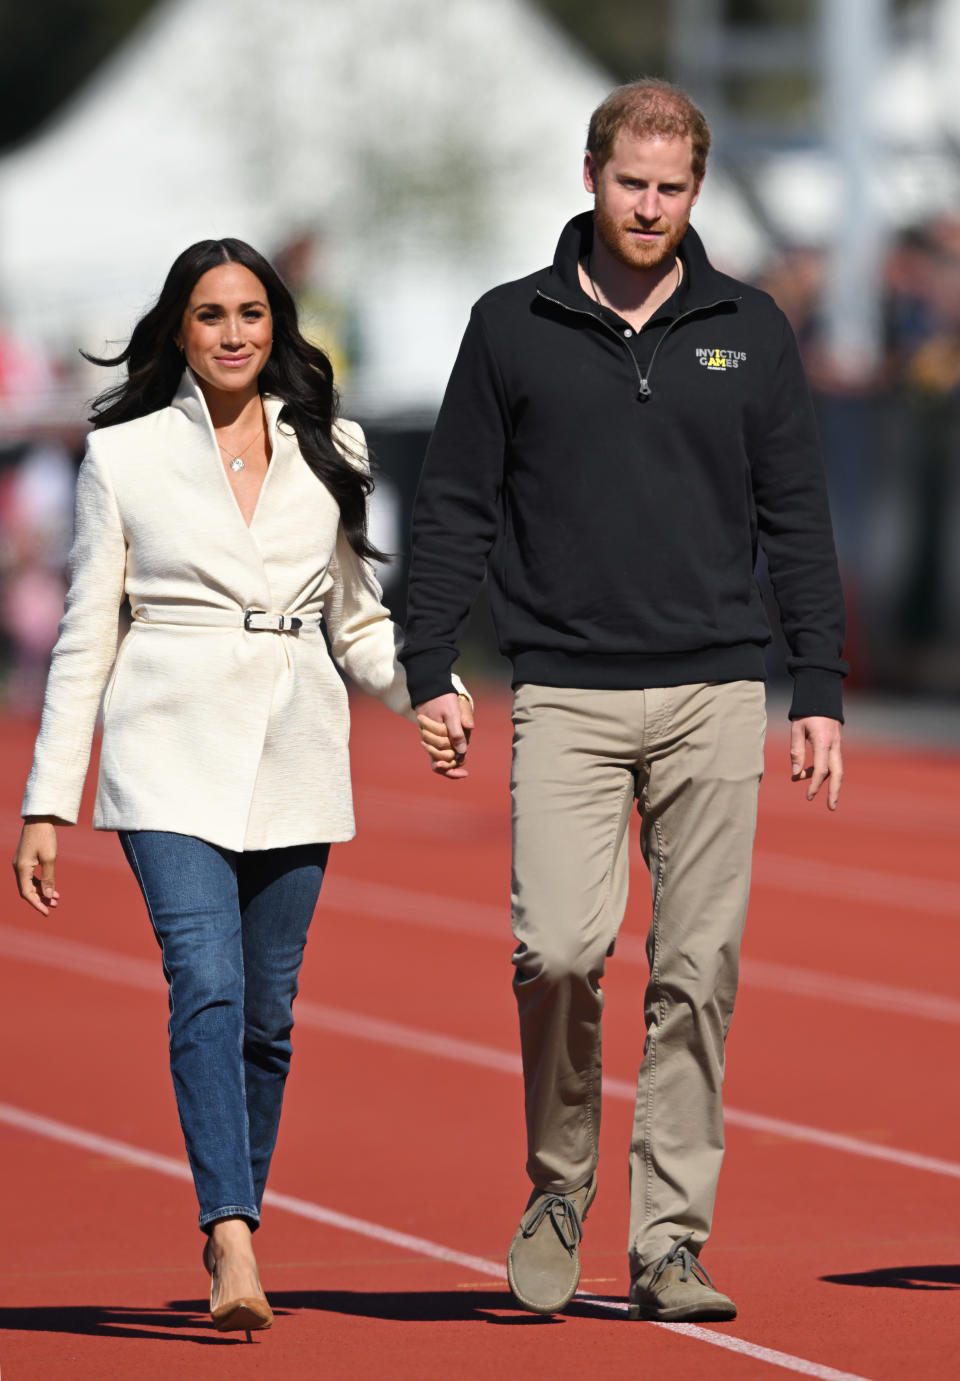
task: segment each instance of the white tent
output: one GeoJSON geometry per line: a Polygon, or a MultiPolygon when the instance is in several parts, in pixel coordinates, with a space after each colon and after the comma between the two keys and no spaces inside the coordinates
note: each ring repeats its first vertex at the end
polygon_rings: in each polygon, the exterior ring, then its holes
{"type": "MultiPolygon", "coordinates": [[[[271,254],[292,231],[321,231],[325,288],[348,304],[363,344],[362,364],[349,381],[347,404],[367,416],[436,407],[472,300],[491,285],[548,263],[562,222],[589,204],[579,176],[588,113],[613,83],[534,6],[522,0],[270,0],[168,0],[44,132],[0,162],[0,319],[64,353],[124,340],[134,317],[155,296],[166,268],[180,249],[200,237],[238,235],[271,254]]],[[[719,173],[711,178],[697,215],[710,229],[709,244],[727,268],[748,269],[762,251],[762,239],[719,173]]]]}
{"type": "Polygon", "coordinates": [[[366,364],[356,381],[367,406],[379,410],[434,403],[472,298],[500,278],[525,272],[549,255],[560,222],[584,204],[577,180],[585,119],[610,83],[522,0],[244,0],[169,0],[45,132],[0,164],[0,310],[13,325],[53,342],[103,349],[104,339],[123,340],[134,317],[156,293],[169,262],[187,243],[209,236],[237,235],[270,253],[292,232],[319,227],[323,235],[325,283],[358,315],[366,364]]]}

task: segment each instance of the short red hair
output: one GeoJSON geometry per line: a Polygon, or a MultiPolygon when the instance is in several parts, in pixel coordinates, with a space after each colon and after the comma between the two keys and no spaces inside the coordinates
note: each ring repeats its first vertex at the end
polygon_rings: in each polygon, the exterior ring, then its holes
{"type": "Polygon", "coordinates": [[[692,170],[697,183],[703,178],[712,137],[704,116],[681,88],[659,78],[643,78],[614,89],[591,116],[586,147],[600,170],[609,161],[617,134],[624,128],[636,138],[691,138],[692,170]]]}

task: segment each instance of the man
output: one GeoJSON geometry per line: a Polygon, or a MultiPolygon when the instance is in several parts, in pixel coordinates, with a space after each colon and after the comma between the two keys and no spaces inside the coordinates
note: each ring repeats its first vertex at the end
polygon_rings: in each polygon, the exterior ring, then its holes
{"type": "Polygon", "coordinates": [[[842,603],[814,420],[794,337],[772,298],[714,270],[688,220],[703,180],[710,135],[702,115],[680,90],[658,80],[617,88],[591,118],[583,177],[595,208],[564,227],[552,268],[490,291],[475,306],[431,441],[414,518],[405,663],[412,700],[460,762],[467,746],[449,676],[458,634],[486,570],[501,646],[514,666],[513,863],[514,984],[519,1010],[532,1193],[510,1248],[507,1275],[519,1303],[544,1314],[564,1308],[578,1285],[581,1226],[596,1191],[597,1135],[600,1116],[600,980],[626,905],[628,820],[635,799],[653,892],[644,1047],[630,1156],[630,1318],[669,1320],[733,1318],[735,1304],[717,1290],[697,1258],[708,1236],[723,1149],[721,1084],[746,906],[765,724],[763,648],[770,636],[754,574],[758,539],[766,554],[795,678],[790,746],[793,777],[836,807],[841,778],[842,603]]]}

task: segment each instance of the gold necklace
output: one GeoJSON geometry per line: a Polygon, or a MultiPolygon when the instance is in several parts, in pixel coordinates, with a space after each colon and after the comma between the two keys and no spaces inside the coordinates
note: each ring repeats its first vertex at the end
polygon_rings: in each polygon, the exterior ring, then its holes
{"type": "Polygon", "coordinates": [[[239,472],[245,468],[245,463],[243,457],[252,444],[262,435],[263,428],[262,421],[257,431],[247,444],[239,451],[232,454],[229,450],[225,449],[217,438],[217,444],[222,454],[227,461],[232,471],[239,472]]]}
{"type": "MultiPolygon", "coordinates": [[[[612,305],[602,300],[592,275],[592,251],[587,254],[585,269],[594,297],[598,304],[616,312],[612,305]]],[[[681,285],[682,273],[678,255],[675,259],[675,265],[677,272],[677,282],[673,292],[681,285]]]]}

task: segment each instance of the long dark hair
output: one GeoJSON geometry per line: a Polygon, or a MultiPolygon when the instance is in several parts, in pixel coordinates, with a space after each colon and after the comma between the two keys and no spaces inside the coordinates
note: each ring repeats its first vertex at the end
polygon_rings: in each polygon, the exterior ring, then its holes
{"type": "Polygon", "coordinates": [[[338,502],[345,534],[359,557],[375,560],[386,559],[368,539],[366,501],[373,488],[372,479],[343,455],[331,436],[339,405],[330,361],[324,352],[307,341],[300,332],[293,297],[269,261],[246,242],[233,238],[199,241],[182,252],[172,264],[155,305],[136,323],[126,348],[114,358],[101,358],[84,353],[91,362],[106,366],[127,365],[127,379],[101,393],[94,401],[90,423],[99,429],[147,415],[171,404],[184,371],[184,359],[174,341],[195,284],[206,271],[232,261],[249,269],[265,287],[272,316],[273,342],[270,356],[259,377],[260,390],[283,399],[279,422],[293,429],[305,461],[338,502]]]}

